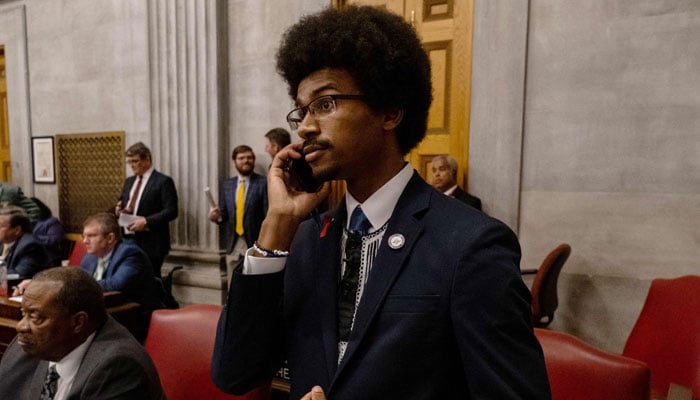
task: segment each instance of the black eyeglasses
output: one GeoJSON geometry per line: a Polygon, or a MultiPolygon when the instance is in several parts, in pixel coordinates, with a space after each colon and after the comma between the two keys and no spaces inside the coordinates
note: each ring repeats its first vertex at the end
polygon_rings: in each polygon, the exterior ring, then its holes
{"type": "Polygon", "coordinates": [[[335,95],[326,95],[318,97],[305,106],[294,109],[288,114],[286,118],[292,130],[297,130],[302,121],[309,112],[317,120],[324,118],[336,112],[336,101],[341,99],[358,100],[365,98],[365,95],[357,94],[339,94],[335,95]]]}

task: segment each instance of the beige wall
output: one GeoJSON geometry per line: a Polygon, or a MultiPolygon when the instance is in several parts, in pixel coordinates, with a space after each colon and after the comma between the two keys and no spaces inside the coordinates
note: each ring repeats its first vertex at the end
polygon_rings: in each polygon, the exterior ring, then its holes
{"type": "MultiPolygon", "coordinates": [[[[533,0],[515,12],[509,1],[478,1],[475,7],[480,35],[475,33],[475,48],[490,56],[480,60],[475,49],[475,81],[482,79],[483,92],[474,93],[475,102],[508,104],[505,95],[523,99],[521,110],[500,106],[472,116],[474,140],[488,143],[505,137],[521,137],[522,148],[491,145],[479,147],[472,143],[472,153],[507,155],[515,160],[507,176],[520,176],[518,207],[508,207],[513,198],[488,197],[495,189],[481,194],[486,206],[517,228],[523,249],[523,267],[534,268],[557,243],[570,242],[573,251],[561,277],[560,304],[552,328],[571,332],[609,350],[620,351],[644,301],[651,278],[700,274],[700,156],[700,43],[693,38],[700,37],[700,2],[670,1],[639,2],[635,0],[555,1],[533,0]],[[501,133],[487,124],[498,120],[497,129],[509,120],[513,128],[501,133]],[[498,76],[489,67],[502,71],[512,68],[498,76]],[[512,59],[513,54],[522,54],[524,58],[512,59]]],[[[471,171],[498,171],[499,167],[483,155],[472,158],[478,167],[470,166],[471,171]]],[[[471,187],[476,193],[495,184],[487,176],[477,181],[470,177],[471,187]]],[[[501,193],[514,188],[504,177],[494,177],[501,193]]]]}

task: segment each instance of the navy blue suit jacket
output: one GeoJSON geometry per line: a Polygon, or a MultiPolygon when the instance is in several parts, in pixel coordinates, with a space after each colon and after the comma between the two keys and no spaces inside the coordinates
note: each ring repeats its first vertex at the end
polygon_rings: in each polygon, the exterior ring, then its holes
{"type": "Polygon", "coordinates": [[[415,173],[393,211],[360,302],[346,353],[338,366],[337,308],[336,303],[341,255],[340,246],[346,215],[344,204],[326,218],[323,228],[310,219],[301,225],[292,244],[284,272],[265,275],[242,275],[239,267],[220,318],[212,363],[212,379],[226,392],[240,393],[270,380],[284,357],[288,358],[291,377],[291,398],[299,398],[317,384],[323,387],[328,399],[549,399],[550,394],[542,350],[532,331],[529,291],[521,279],[519,268],[520,250],[517,238],[503,223],[436,192],[415,173]],[[403,236],[403,246],[390,247],[387,241],[403,236]]]}
{"type": "Polygon", "coordinates": [[[49,258],[44,246],[36,240],[31,233],[24,233],[15,243],[10,249],[5,261],[9,274],[15,273],[19,274],[19,279],[27,279],[32,278],[35,273],[55,265],[50,265],[49,258]]]}
{"type": "MultiPolygon", "coordinates": [[[[250,176],[247,183],[243,222],[244,231],[243,236],[248,246],[251,247],[259,235],[262,222],[266,215],[268,206],[267,185],[266,177],[253,172],[250,176]]],[[[221,224],[225,224],[224,233],[225,238],[223,246],[229,254],[239,237],[235,230],[236,222],[236,190],[238,183],[238,176],[227,179],[222,182],[219,192],[219,206],[222,218],[221,224]]]]}
{"type": "MultiPolygon", "coordinates": [[[[145,311],[151,311],[163,307],[160,301],[160,289],[152,272],[152,268],[147,255],[136,245],[128,242],[120,241],[115,245],[102,279],[98,283],[104,292],[111,291],[121,291],[127,299],[141,304],[145,311]]],[[[80,268],[93,277],[97,268],[98,258],[92,254],[86,254],[81,261],[80,268]]]]}
{"type": "MultiPolygon", "coordinates": [[[[140,232],[136,232],[134,240],[150,257],[152,264],[158,262],[162,264],[170,249],[170,235],[169,222],[178,217],[178,198],[173,179],[168,176],[154,170],[143,190],[141,198],[138,204],[136,215],[143,216],[147,219],[147,230],[140,232]]],[[[132,176],[126,179],[120,198],[123,207],[127,206],[131,189],[136,180],[136,176],[132,176]]],[[[161,265],[154,265],[159,273],[161,265]]]]}

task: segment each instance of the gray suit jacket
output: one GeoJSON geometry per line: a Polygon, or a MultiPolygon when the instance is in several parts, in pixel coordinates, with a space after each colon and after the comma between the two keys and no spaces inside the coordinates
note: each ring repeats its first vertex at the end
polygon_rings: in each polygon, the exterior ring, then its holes
{"type": "MultiPolygon", "coordinates": [[[[100,328],[86,353],[77,373],[68,397],[69,400],[88,399],[121,399],[128,400],[139,399],[148,400],[165,398],[155,366],[144,349],[123,326],[110,317],[108,321],[100,328]]],[[[15,337],[0,361],[0,399],[35,400],[39,398],[48,368],[48,362],[26,354],[17,343],[15,337]]]]}

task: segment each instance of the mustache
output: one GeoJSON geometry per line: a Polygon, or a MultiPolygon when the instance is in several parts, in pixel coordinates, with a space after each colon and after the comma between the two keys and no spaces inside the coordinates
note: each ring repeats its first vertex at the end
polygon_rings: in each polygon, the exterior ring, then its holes
{"type": "Polygon", "coordinates": [[[302,154],[307,154],[317,150],[330,148],[331,146],[330,142],[323,140],[319,140],[314,138],[314,139],[305,140],[303,143],[302,154]]]}

